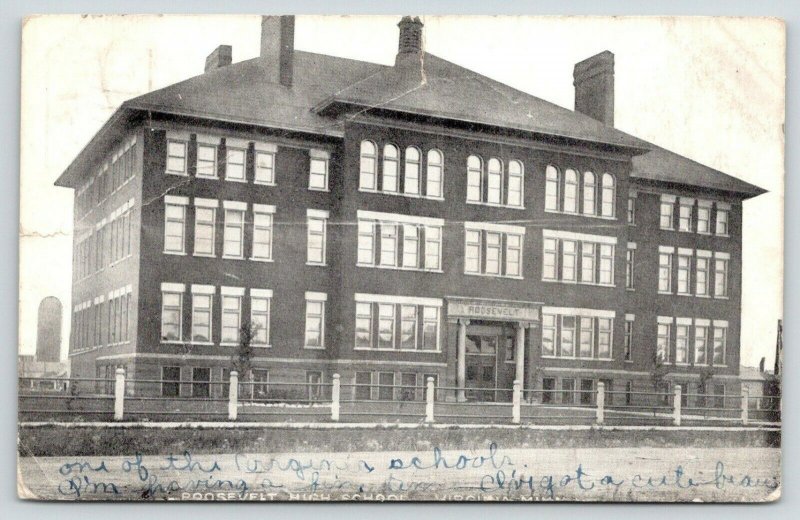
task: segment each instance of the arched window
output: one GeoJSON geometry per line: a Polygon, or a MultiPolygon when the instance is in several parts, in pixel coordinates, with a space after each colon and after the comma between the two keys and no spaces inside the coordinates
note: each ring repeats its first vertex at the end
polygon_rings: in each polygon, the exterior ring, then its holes
{"type": "Polygon", "coordinates": [[[488,162],[487,189],[487,202],[495,204],[500,204],[502,201],[503,175],[503,166],[501,161],[495,158],[491,158],[488,162]]]}
{"type": "Polygon", "coordinates": [[[566,169],[565,174],[564,201],[564,206],[563,211],[567,213],[577,213],[577,198],[578,184],[576,171],[572,169],[566,169]]]}
{"type": "Polygon", "coordinates": [[[399,162],[399,151],[397,147],[391,144],[385,144],[383,152],[382,191],[396,193],[399,188],[398,182],[399,162]]]}
{"type": "Polygon", "coordinates": [[[588,171],[583,174],[583,214],[594,215],[596,214],[596,178],[594,173],[588,171]]]}
{"type": "Polygon", "coordinates": [[[426,196],[433,197],[439,198],[443,197],[443,158],[442,154],[439,150],[433,149],[428,151],[427,156],[426,187],[426,196]]]}
{"type": "Polygon", "coordinates": [[[480,157],[472,155],[468,157],[467,166],[467,201],[472,202],[481,202],[482,184],[482,161],[480,157]]]}
{"type": "Polygon", "coordinates": [[[418,195],[420,192],[419,182],[420,166],[420,151],[414,147],[408,147],[405,152],[404,193],[409,194],[418,195]]]}
{"type": "Polygon", "coordinates": [[[560,173],[558,169],[551,165],[547,165],[546,170],[545,210],[555,211],[559,211],[559,201],[560,195],[559,191],[560,183],[560,173]]]}
{"type": "Polygon", "coordinates": [[[601,210],[601,215],[605,217],[614,217],[615,213],[615,179],[611,174],[605,173],[602,177],[602,187],[601,210]]]}
{"type": "Polygon", "coordinates": [[[361,190],[377,190],[377,180],[376,167],[377,163],[376,150],[376,146],[373,142],[365,140],[361,142],[360,149],[360,181],[359,185],[361,190]]]}
{"type": "Polygon", "coordinates": [[[512,160],[509,164],[509,173],[507,197],[507,205],[518,207],[523,207],[524,179],[524,166],[520,161],[512,160]]]}

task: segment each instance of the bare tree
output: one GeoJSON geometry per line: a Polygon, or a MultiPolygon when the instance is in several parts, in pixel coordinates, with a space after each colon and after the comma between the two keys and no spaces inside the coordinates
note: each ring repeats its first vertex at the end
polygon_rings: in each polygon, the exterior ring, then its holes
{"type": "MultiPolygon", "coordinates": [[[[238,373],[239,380],[243,382],[249,382],[252,377],[252,360],[254,351],[252,344],[255,337],[258,331],[258,326],[253,327],[250,322],[246,321],[240,326],[239,335],[239,340],[236,350],[232,356],[231,363],[231,368],[238,373]]],[[[252,385],[249,385],[249,391],[247,392],[252,398],[252,385]]]]}

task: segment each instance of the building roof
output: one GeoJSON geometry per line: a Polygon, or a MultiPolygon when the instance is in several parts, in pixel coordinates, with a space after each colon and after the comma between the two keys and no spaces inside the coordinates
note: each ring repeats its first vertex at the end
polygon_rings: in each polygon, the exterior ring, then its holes
{"type": "Polygon", "coordinates": [[[123,128],[131,115],[137,112],[153,112],[269,127],[339,137],[343,135],[342,119],[329,117],[335,105],[356,106],[363,110],[378,109],[459,121],[622,148],[634,155],[632,176],[648,180],[724,190],[745,198],[761,194],[764,190],[608,126],[585,115],[559,106],[518,90],[428,53],[422,55],[424,75],[403,73],[407,69],[301,51],[293,51],[293,81],[290,87],[265,80],[267,71],[265,58],[256,58],[229,65],[126,101],[92,139],[55,183],[62,186],[74,186],[81,173],[123,128]]]}

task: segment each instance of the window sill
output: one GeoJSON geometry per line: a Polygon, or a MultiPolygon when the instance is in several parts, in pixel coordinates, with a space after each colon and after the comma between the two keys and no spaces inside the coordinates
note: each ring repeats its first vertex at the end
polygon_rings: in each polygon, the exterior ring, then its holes
{"type": "Polygon", "coordinates": [[[325,192],[329,193],[331,189],[327,188],[320,188],[310,187],[309,185],[308,190],[310,191],[325,192]]]}
{"type": "Polygon", "coordinates": [[[216,258],[216,255],[214,254],[209,254],[193,252],[193,256],[197,257],[206,258],[216,258]]]}
{"type": "Polygon", "coordinates": [[[608,284],[594,283],[574,281],[566,280],[562,280],[542,279],[542,282],[551,283],[557,283],[571,285],[579,285],[595,287],[616,288],[616,284],[608,284]]]}
{"type": "Polygon", "coordinates": [[[369,351],[380,352],[395,352],[412,353],[435,354],[440,354],[442,350],[433,350],[411,349],[393,349],[378,348],[358,347],[354,347],[353,351],[371,352],[369,351]]]}
{"type": "Polygon", "coordinates": [[[256,185],[268,187],[275,187],[278,185],[274,182],[269,182],[254,180],[254,184],[256,185]]]}
{"type": "Polygon", "coordinates": [[[179,345],[183,345],[187,343],[186,342],[179,340],[168,340],[162,339],[161,342],[163,344],[179,345]]]}
{"type": "Polygon", "coordinates": [[[164,171],[165,175],[170,175],[184,177],[189,177],[189,176],[188,172],[178,172],[164,171]]]}
{"type": "Polygon", "coordinates": [[[234,342],[226,341],[219,343],[219,346],[224,347],[230,347],[237,346],[239,345],[238,341],[234,342]]]}
{"type": "Polygon", "coordinates": [[[730,238],[730,235],[728,234],[714,234],[714,236],[722,238],[730,238]]]}
{"type": "Polygon", "coordinates": [[[235,256],[225,255],[223,254],[221,258],[223,259],[230,260],[244,260],[246,259],[242,256],[235,256]]]}
{"type": "Polygon", "coordinates": [[[231,182],[243,184],[247,184],[247,179],[243,179],[231,178],[226,177],[225,176],[224,181],[229,182],[231,182]]]}
{"type": "Polygon", "coordinates": [[[315,350],[324,351],[326,347],[322,346],[314,346],[304,345],[304,347],[302,348],[309,350],[315,350]]]}
{"type": "Polygon", "coordinates": [[[631,292],[635,292],[635,288],[631,287],[626,287],[626,291],[631,292]]]}
{"type": "Polygon", "coordinates": [[[195,179],[212,180],[219,180],[221,179],[217,176],[208,176],[195,174],[195,179]]]}
{"type": "Polygon", "coordinates": [[[662,295],[673,295],[673,293],[671,292],[658,291],[657,294],[662,295]]]}
{"type": "Polygon", "coordinates": [[[618,219],[614,216],[604,216],[600,215],[588,214],[577,212],[569,212],[560,210],[544,209],[545,213],[558,214],[563,215],[584,217],[611,221],[618,219]]]}
{"type": "Polygon", "coordinates": [[[522,206],[509,205],[505,204],[488,202],[465,200],[466,204],[498,208],[507,209],[523,210],[526,209],[524,205],[522,206]]]}
{"type": "Polygon", "coordinates": [[[251,348],[252,347],[256,349],[271,349],[273,345],[269,344],[251,344],[251,348]]]}
{"type": "MultiPolygon", "coordinates": [[[[269,263],[273,263],[275,259],[269,258],[262,258],[250,257],[246,259],[248,260],[258,262],[269,263]]],[[[236,258],[234,257],[224,257],[222,258],[237,259],[245,259],[242,257],[236,258]]]]}
{"type": "Polygon", "coordinates": [[[202,346],[211,346],[215,345],[215,343],[210,341],[191,341],[187,343],[191,345],[202,346]]]}
{"type": "Polygon", "coordinates": [[[465,272],[462,274],[469,276],[474,276],[490,278],[512,279],[515,280],[522,280],[525,278],[521,276],[512,276],[496,274],[482,273],[473,273],[465,272]]]}
{"type": "Polygon", "coordinates": [[[731,299],[727,296],[714,296],[714,299],[721,300],[728,300],[731,299]]]}
{"type": "Polygon", "coordinates": [[[187,256],[187,253],[185,252],[179,252],[163,251],[163,254],[167,255],[180,256],[187,256]]]}
{"type": "Polygon", "coordinates": [[[306,262],[305,265],[308,266],[327,267],[328,267],[328,264],[326,263],[307,262],[306,262]]]}
{"type": "Polygon", "coordinates": [[[366,193],[382,195],[396,196],[400,196],[410,198],[443,201],[445,200],[444,197],[437,197],[419,194],[404,193],[398,192],[385,191],[374,189],[367,189],[359,187],[358,191],[361,193],[366,193]]]}
{"type": "Polygon", "coordinates": [[[439,269],[435,269],[415,268],[405,267],[385,266],[381,265],[357,263],[356,266],[361,267],[377,269],[392,270],[401,271],[420,272],[439,273],[443,273],[443,270],[439,269]]]}

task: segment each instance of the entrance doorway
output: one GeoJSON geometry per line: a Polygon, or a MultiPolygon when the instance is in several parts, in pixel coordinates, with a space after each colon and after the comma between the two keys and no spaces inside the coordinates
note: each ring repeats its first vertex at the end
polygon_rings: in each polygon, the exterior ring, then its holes
{"type": "Polygon", "coordinates": [[[466,398],[472,401],[498,401],[511,400],[511,393],[506,385],[507,361],[512,360],[515,347],[515,339],[513,328],[500,325],[470,325],[467,330],[466,339],[466,365],[465,384],[467,389],[466,398]]]}

